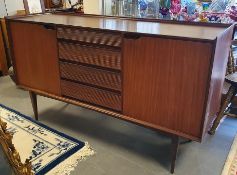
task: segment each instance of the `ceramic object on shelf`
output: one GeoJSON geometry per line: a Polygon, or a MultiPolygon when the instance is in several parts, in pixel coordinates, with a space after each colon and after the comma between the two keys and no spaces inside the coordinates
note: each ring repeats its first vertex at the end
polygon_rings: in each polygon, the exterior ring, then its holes
{"type": "Polygon", "coordinates": [[[178,18],[178,14],[180,13],[181,9],[181,1],[179,0],[171,0],[171,6],[170,10],[171,14],[171,18],[174,20],[177,20],[178,18]]]}
{"type": "Polygon", "coordinates": [[[171,0],[160,0],[159,6],[160,4],[160,10],[159,11],[163,16],[164,19],[169,13],[169,9],[171,8],[171,0]]]}
{"type": "Polygon", "coordinates": [[[202,2],[202,9],[203,11],[207,11],[208,10],[211,3],[209,2],[202,2]]]}
{"type": "Polygon", "coordinates": [[[198,19],[199,17],[199,13],[196,12],[196,3],[191,0],[189,1],[187,1],[186,4],[185,8],[183,8],[181,15],[183,19],[183,20],[188,21],[194,21],[198,19]]]}
{"type": "Polygon", "coordinates": [[[139,16],[143,18],[144,17],[146,17],[147,13],[147,6],[148,8],[147,1],[145,0],[139,0],[139,16]]]}
{"type": "Polygon", "coordinates": [[[190,2],[186,4],[187,9],[187,13],[188,15],[192,15],[195,14],[196,8],[196,3],[192,2],[190,2]]]}

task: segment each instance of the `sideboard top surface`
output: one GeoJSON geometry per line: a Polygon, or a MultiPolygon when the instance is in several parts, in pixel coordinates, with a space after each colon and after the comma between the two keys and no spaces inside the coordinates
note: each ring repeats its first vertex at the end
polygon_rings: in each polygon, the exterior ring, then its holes
{"type": "Polygon", "coordinates": [[[155,22],[139,21],[111,17],[97,16],[74,16],[70,15],[48,14],[42,14],[40,15],[34,15],[25,17],[15,18],[13,20],[20,21],[38,23],[52,24],[61,25],[82,27],[98,29],[107,30],[119,31],[124,32],[129,32],[147,34],[175,37],[195,39],[202,40],[216,40],[217,36],[225,31],[227,27],[200,26],[196,25],[171,24],[155,22]]]}

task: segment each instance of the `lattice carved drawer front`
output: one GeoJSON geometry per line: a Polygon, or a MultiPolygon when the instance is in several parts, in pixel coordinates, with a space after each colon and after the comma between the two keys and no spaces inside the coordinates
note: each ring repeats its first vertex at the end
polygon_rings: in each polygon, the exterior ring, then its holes
{"type": "Polygon", "coordinates": [[[72,43],[63,42],[59,42],[59,58],[65,60],[73,61],[86,64],[94,65],[102,67],[114,69],[119,70],[121,69],[121,52],[119,49],[105,48],[96,47],[72,43]]]}
{"type": "Polygon", "coordinates": [[[121,34],[117,32],[113,32],[109,31],[109,32],[97,30],[93,30],[81,28],[58,28],[57,31],[57,37],[61,39],[64,39],[77,41],[96,44],[103,45],[105,45],[115,47],[121,47],[122,37],[122,35],[121,34]]]}
{"type": "Polygon", "coordinates": [[[60,65],[61,77],[66,79],[78,81],[80,82],[98,86],[101,87],[116,90],[121,91],[121,80],[120,73],[109,71],[84,66],[68,63],[61,62],[60,65]]]}
{"type": "Polygon", "coordinates": [[[121,95],[118,93],[111,92],[92,87],[64,80],[61,81],[62,94],[67,97],[71,97],[72,98],[77,99],[80,101],[86,102],[90,104],[94,104],[99,106],[112,109],[117,111],[121,111],[121,95]]]}

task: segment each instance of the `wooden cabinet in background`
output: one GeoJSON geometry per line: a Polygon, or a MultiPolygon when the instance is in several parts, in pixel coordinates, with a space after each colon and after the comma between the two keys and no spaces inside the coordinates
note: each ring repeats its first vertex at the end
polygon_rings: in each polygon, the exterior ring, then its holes
{"type": "Polygon", "coordinates": [[[63,0],[44,0],[45,8],[58,8],[63,7],[63,0]]]}
{"type": "Polygon", "coordinates": [[[3,31],[1,26],[1,22],[0,24],[0,70],[3,75],[7,75],[8,73],[7,57],[6,52],[4,41],[3,35],[3,31]]]}

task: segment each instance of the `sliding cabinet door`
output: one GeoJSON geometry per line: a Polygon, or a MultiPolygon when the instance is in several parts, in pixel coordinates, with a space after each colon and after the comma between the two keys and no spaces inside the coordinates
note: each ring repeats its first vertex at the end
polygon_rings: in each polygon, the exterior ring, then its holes
{"type": "Polygon", "coordinates": [[[59,73],[58,52],[56,35],[56,31],[54,28],[42,25],[34,24],[22,23],[14,22],[10,22],[10,26],[12,42],[13,55],[16,74],[17,76],[18,84],[21,85],[39,90],[58,95],[60,95],[60,82],[59,73]]]}
{"type": "Polygon", "coordinates": [[[187,41],[150,37],[143,37],[129,36],[124,41],[124,54],[123,63],[124,70],[123,81],[123,111],[126,116],[129,116],[141,122],[146,125],[193,139],[199,140],[201,137],[205,111],[206,100],[206,96],[209,87],[208,82],[212,52],[212,48],[210,43],[187,41]]]}

